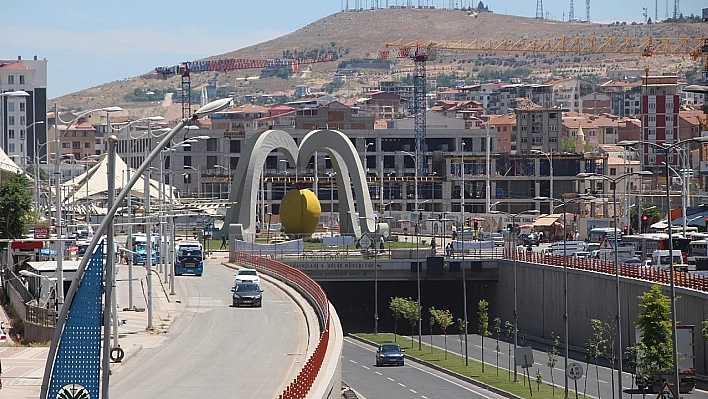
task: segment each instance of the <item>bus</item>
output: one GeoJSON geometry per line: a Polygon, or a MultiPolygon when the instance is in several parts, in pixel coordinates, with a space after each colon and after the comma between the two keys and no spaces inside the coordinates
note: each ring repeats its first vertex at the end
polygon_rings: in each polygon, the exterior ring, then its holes
{"type": "MultiPolygon", "coordinates": [[[[668,233],[643,233],[636,235],[627,235],[622,237],[622,243],[633,243],[635,248],[636,254],[643,260],[650,259],[652,253],[656,250],[669,250],[668,233]]],[[[680,250],[685,258],[689,256],[691,250],[690,246],[691,240],[680,236],[676,237],[672,237],[674,250],[680,250]]]]}
{"type": "Polygon", "coordinates": [[[703,272],[708,272],[708,240],[702,239],[704,240],[695,240],[691,241],[689,246],[690,248],[689,255],[686,262],[689,266],[689,270],[693,270],[703,272]]]}
{"type": "Polygon", "coordinates": [[[595,228],[591,229],[588,235],[588,241],[591,243],[602,243],[606,237],[609,241],[613,241],[616,234],[618,241],[622,234],[621,230],[617,228],[607,227],[609,228],[595,228]]]}

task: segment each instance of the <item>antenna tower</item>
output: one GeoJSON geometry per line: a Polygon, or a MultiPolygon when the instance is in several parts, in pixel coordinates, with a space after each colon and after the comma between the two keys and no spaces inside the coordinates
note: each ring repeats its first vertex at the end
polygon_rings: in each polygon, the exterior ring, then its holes
{"type": "Polygon", "coordinates": [[[536,19],[544,19],[543,4],[542,0],[537,0],[536,19]]]}
{"type": "Polygon", "coordinates": [[[586,22],[590,22],[590,0],[586,0],[586,22]]]}
{"type": "Polygon", "coordinates": [[[669,0],[666,0],[665,5],[665,20],[668,20],[669,18],[669,0]]]}
{"type": "Polygon", "coordinates": [[[673,17],[674,21],[678,20],[680,12],[679,9],[679,0],[674,0],[673,17]]]}
{"type": "Polygon", "coordinates": [[[569,21],[573,21],[575,17],[574,16],[574,9],[573,0],[570,0],[569,18],[569,21]]]}

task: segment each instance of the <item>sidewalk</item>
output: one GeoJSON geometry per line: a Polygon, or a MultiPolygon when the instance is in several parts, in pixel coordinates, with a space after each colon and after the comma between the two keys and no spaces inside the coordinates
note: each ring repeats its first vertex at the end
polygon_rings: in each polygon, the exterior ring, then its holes
{"type": "MultiPolygon", "coordinates": [[[[169,287],[164,282],[164,274],[158,275],[154,266],[152,279],[153,311],[152,323],[153,329],[147,331],[147,272],[144,266],[133,266],[133,307],[138,310],[129,310],[129,269],[127,265],[121,264],[118,269],[116,291],[119,325],[118,329],[119,345],[125,352],[123,362],[127,361],[141,350],[161,345],[166,338],[165,334],[174,320],[181,305],[177,295],[169,295],[169,287]]],[[[14,346],[10,342],[0,346],[0,358],[2,362],[2,387],[0,397],[6,399],[38,398],[49,347],[35,348],[14,346]]],[[[8,328],[9,324],[5,310],[0,307],[0,318],[8,328]]],[[[110,368],[116,371],[121,367],[121,363],[112,363],[110,368]]]]}

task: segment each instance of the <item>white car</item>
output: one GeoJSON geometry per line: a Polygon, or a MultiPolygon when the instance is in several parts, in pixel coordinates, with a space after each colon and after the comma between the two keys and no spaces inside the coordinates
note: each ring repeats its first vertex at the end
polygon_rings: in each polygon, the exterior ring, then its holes
{"type": "Polygon", "coordinates": [[[245,268],[239,270],[235,275],[235,279],[234,286],[236,286],[240,283],[252,283],[256,284],[260,286],[260,278],[256,270],[252,269],[245,268]]]}
{"type": "Polygon", "coordinates": [[[491,233],[490,237],[491,241],[493,241],[495,247],[498,246],[504,246],[505,244],[503,235],[500,233],[491,233]]]}

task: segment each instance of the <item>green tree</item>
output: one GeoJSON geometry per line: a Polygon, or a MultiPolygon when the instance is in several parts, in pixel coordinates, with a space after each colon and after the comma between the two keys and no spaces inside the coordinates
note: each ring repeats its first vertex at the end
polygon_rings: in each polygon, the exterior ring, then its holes
{"type": "Polygon", "coordinates": [[[708,341],[708,320],[706,320],[702,322],[702,328],[701,330],[704,341],[708,341]]]}
{"type": "Polygon", "coordinates": [[[402,300],[404,304],[402,314],[403,318],[409,321],[411,328],[411,349],[414,343],[415,330],[415,326],[417,325],[420,313],[420,309],[417,302],[410,298],[402,300]]]}
{"type": "Polygon", "coordinates": [[[563,153],[574,153],[576,152],[575,147],[575,142],[572,138],[568,137],[564,137],[562,141],[562,148],[561,148],[563,153]]]}
{"type": "Polygon", "coordinates": [[[430,349],[431,355],[433,352],[433,328],[435,324],[435,318],[433,314],[434,310],[436,310],[432,306],[429,311],[430,315],[429,321],[430,327],[430,349]]]}
{"type": "Polygon", "coordinates": [[[447,333],[446,331],[449,326],[453,324],[453,316],[449,310],[438,310],[431,308],[431,314],[435,319],[437,323],[443,331],[444,336],[445,358],[447,360],[447,333]]]}
{"type": "Polygon", "coordinates": [[[404,311],[406,304],[405,299],[398,297],[393,297],[390,301],[389,307],[393,313],[394,321],[394,341],[397,342],[397,326],[398,322],[403,316],[404,311]]]}
{"type": "Polygon", "coordinates": [[[478,332],[481,337],[481,361],[482,373],[484,373],[485,364],[484,357],[484,339],[492,334],[488,331],[489,321],[488,306],[489,306],[488,302],[484,299],[480,299],[478,303],[478,332]]]}
{"type": "MultiPolygon", "coordinates": [[[[30,193],[30,181],[22,174],[9,174],[9,176],[4,176],[0,185],[0,238],[7,239],[16,239],[21,238],[28,230],[27,226],[32,217],[32,197],[30,193]]],[[[6,249],[8,245],[7,241],[0,243],[0,250],[6,249]]]]}
{"type": "Polygon", "coordinates": [[[654,284],[650,290],[639,296],[641,302],[639,305],[642,309],[635,324],[641,335],[641,341],[638,343],[639,347],[637,363],[637,380],[649,384],[654,377],[673,368],[672,324],[670,318],[670,298],[662,293],[662,285],[654,284]]]}
{"type": "MultiPolygon", "coordinates": [[[[590,361],[593,361],[596,369],[596,378],[598,386],[598,393],[599,391],[599,379],[598,358],[606,351],[606,342],[604,336],[604,329],[602,321],[597,319],[591,319],[591,325],[593,332],[593,336],[585,343],[586,355],[585,354],[586,362],[586,371],[588,368],[590,361]]],[[[586,373],[584,396],[587,388],[587,375],[586,373]]]]}
{"type": "Polygon", "coordinates": [[[465,336],[466,328],[466,322],[462,318],[458,318],[457,320],[457,324],[458,332],[460,340],[460,353],[464,364],[467,364],[467,357],[465,356],[464,349],[465,336]]]}
{"type": "Polygon", "coordinates": [[[551,379],[552,395],[555,396],[555,390],[554,377],[553,370],[558,360],[559,353],[558,348],[560,344],[560,337],[551,332],[551,335],[553,339],[553,342],[551,346],[547,351],[548,359],[547,364],[548,368],[549,366],[551,379]]]}
{"type": "Polygon", "coordinates": [[[540,369],[537,369],[536,375],[537,391],[540,391],[540,387],[543,381],[542,373],[541,373],[540,369]]]}
{"type": "Polygon", "coordinates": [[[499,369],[499,356],[500,352],[499,341],[501,334],[501,320],[499,317],[495,317],[494,320],[494,330],[496,334],[496,349],[495,347],[496,355],[496,361],[497,375],[498,377],[499,369]]]}

